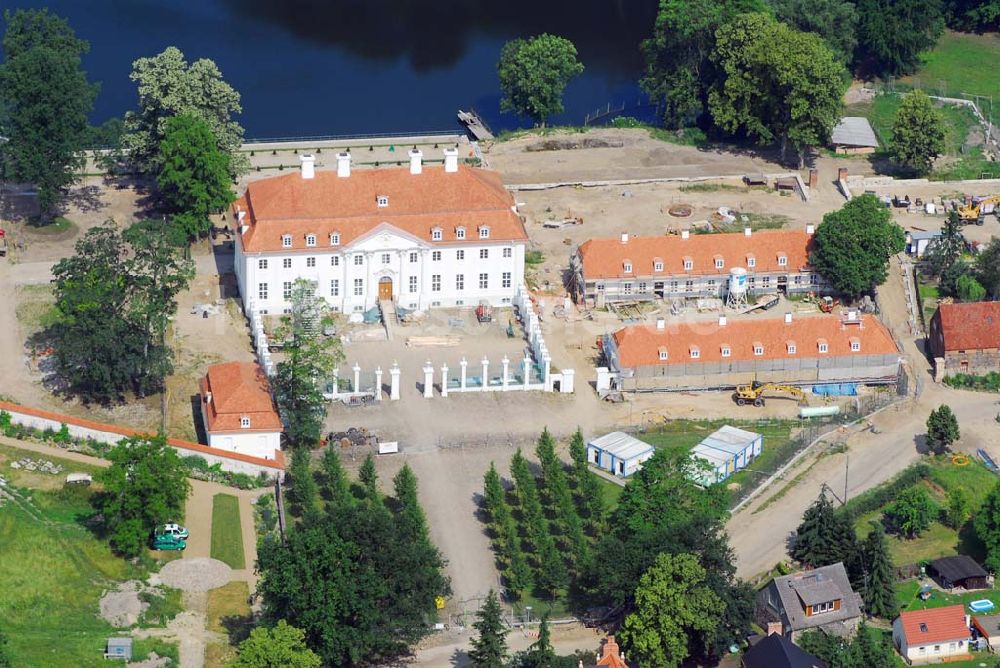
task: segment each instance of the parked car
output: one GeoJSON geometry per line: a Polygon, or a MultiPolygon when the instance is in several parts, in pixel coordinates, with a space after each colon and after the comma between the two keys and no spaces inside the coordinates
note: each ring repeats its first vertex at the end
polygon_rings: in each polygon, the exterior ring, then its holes
{"type": "Polygon", "coordinates": [[[186,542],[182,539],[169,535],[157,535],[153,538],[152,545],[152,550],[173,551],[179,550],[182,551],[186,548],[186,542]]]}
{"type": "Polygon", "coordinates": [[[160,535],[171,536],[185,541],[189,536],[189,532],[188,529],[176,523],[166,523],[157,534],[160,535]]]}

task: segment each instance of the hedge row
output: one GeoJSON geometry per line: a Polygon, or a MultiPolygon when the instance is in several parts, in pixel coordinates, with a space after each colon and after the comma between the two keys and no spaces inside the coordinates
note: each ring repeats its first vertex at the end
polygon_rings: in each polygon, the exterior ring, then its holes
{"type": "Polygon", "coordinates": [[[877,510],[894,500],[904,490],[929,477],[932,469],[925,463],[917,463],[905,469],[887,484],[867,491],[848,501],[846,505],[841,508],[840,512],[850,513],[854,518],[877,510]]]}
{"type": "Polygon", "coordinates": [[[979,390],[981,391],[1000,392],[1000,373],[996,372],[990,372],[984,375],[964,374],[946,375],[943,379],[944,384],[954,388],[979,390]]]}

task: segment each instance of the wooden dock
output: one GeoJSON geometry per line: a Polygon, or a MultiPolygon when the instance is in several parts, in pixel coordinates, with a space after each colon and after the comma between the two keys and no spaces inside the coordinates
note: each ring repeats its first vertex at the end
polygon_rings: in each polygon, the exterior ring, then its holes
{"type": "Polygon", "coordinates": [[[494,139],[494,136],[485,123],[474,110],[467,112],[460,109],[457,114],[458,120],[464,125],[477,141],[494,139]]]}

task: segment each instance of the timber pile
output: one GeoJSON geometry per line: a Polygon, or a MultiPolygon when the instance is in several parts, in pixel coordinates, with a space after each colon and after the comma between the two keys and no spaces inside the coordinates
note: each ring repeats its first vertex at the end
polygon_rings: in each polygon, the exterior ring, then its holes
{"type": "Polygon", "coordinates": [[[425,347],[429,346],[438,347],[455,347],[461,344],[461,336],[412,336],[407,338],[405,343],[409,347],[425,347]]]}

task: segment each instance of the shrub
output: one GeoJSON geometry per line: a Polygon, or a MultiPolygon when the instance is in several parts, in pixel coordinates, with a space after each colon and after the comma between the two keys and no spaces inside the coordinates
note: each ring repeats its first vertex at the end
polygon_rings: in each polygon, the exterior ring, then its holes
{"type": "Polygon", "coordinates": [[[638,128],[644,125],[636,118],[628,116],[618,116],[611,120],[611,126],[615,128],[638,128]]]}

